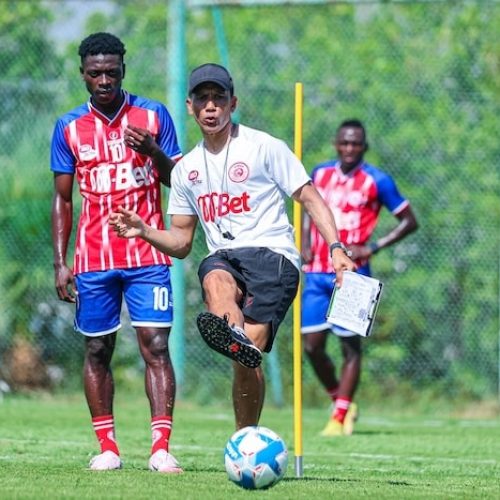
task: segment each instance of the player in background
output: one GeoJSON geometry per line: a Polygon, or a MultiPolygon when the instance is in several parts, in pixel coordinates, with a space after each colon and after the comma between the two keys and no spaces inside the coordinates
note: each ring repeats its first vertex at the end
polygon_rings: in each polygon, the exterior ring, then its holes
{"type": "Polygon", "coordinates": [[[197,322],[201,335],[210,347],[233,360],[233,405],[237,429],[258,424],[264,400],[264,375],[261,367],[262,351],[270,352],[279,326],[296,294],[300,271],[300,255],[294,244],[293,229],[287,217],[286,198],[291,197],[302,204],[315,222],[329,246],[329,255],[341,281],[343,271],[356,268],[339,242],[333,216],[309,178],[302,164],[284,143],[266,133],[232,122],[231,115],[237,105],[232,78],[224,67],[209,63],[194,69],[190,75],[187,103],[187,109],[199,125],[203,138],[178,164],[173,172],[168,211],[171,216],[170,229],[165,231],[153,227],[131,210],[122,209],[110,218],[111,224],[122,237],[140,237],[162,251],[179,258],[185,257],[190,251],[196,226],[199,221],[204,231],[210,254],[201,262],[198,272],[203,296],[208,311],[200,314],[197,322]]]}
{"type": "Polygon", "coordinates": [[[113,409],[114,382],[110,365],[120,324],[122,297],[126,301],[132,324],[136,331],[140,351],[145,363],[145,385],[151,413],[152,446],[149,469],[162,472],[183,472],[168,450],[175,396],[175,379],[168,349],[168,338],[172,321],[172,298],[168,257],[140,239],[122,240],[109,228],[108,215],[120,206],[136,210],[153,228],[164,229],[161,207],[161,183],[169,185],[171,170],[181,155],[173,122],[166,108],[158,102],[130,94],[121,88],[125,73],[124,46],[120,39],[109,33],[94,33],[83,40],[79,48],[81,76],[90,95],[90,100],[59,118],[54,129],[51,150],[51,169],[54,174],[54,193],[52,209],[52,228],[56,290],[60,300],[76,303],[75,330],[85,336],[85,354],[83,372],[84,388],[94,430],[102,451],[89,462],[92,470],[119,469],[122,464],[115,436],[113,409]],[[75,175],[82,195],[82,204],[76,237],[73,270],[67,264],[67,251],[72,228],[73,210],[72,190],[75,175]]]}
{"type": "MultiPolygon", "coordinates": [[[[392,177],[364,161],[364,155],[368,148],[365,128],[359,120],[346,120],[337,129],[334,144],[339,158],[316,166],[312,172],[313,183],[330,208],[336,221],[340,240],[346,247],[350,256],[358,266],[357,273],[370,276],[370,258],[382,249],[392,245],[417,229],[417,221],[408,201],[400,194],[392,177]],[[384,236],[375,241],[370,240],[378,221],[379,212],[384,205],[398,220],[398,224],[384,236]]],[[[302,329],[305,351],[317,376],[334,404],[332,414],[321,435],[328,436],[351,435],[358,410],[353,400],[360,379],[362,354],[361,337],[354,333],[332,325],[326,321],[327,311],[334,285],[335,271],[329,259],[328,244],[322,237],[318,228],[308,215],[303,214],[302,249],[305,277],[302,299],[302,329]],[[336,374],[335,366],[326,349],[328,336],[333,331],[340,340],[343,361],[339,378],[336,374]]]]}

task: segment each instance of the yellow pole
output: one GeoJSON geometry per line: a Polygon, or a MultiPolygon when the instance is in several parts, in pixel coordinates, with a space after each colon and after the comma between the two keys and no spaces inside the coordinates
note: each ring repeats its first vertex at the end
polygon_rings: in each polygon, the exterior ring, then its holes
{"type": "MultiPolygon", "coordinates": [[[[295,469],[296,477],[302,477],[303,473],[302,428],[302,341],[300,329],[301,323],[301,291],[299,282],[299,288],[293,304],[293,376],[294,398],[294,439],[295,461],[295,469]]],[[[302,138],[303,84],[298,81],[295,85],[295,118],[294,149],[297,157],[302,161],[302,138]]],[[[301,246],[301,205],[295,201],[293,204],[293,216],[295,232],[295,243],[300,252],[301,246]]]]}

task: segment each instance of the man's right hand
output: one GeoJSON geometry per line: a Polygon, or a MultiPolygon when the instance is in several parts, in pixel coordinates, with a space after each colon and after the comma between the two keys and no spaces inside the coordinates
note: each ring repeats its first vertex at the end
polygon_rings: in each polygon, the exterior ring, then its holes
{"type": "Polygon", "coordinates": [[[59,299],[66,302],[75,303],[76,301],[76,294],[77,294],[75,281],[73,273],[66,265],[54,265],[55,273],[55,285],[56,289],[59,299]]]}
{"type": "Polygon", "coordinates": [[[109,224],[119,237],[127,238],[142,237],[146,234],[148,227],[147,225],[138,214],[132,211],[119,206],[118,211],[111,213],[109,220],[109,224]]]}

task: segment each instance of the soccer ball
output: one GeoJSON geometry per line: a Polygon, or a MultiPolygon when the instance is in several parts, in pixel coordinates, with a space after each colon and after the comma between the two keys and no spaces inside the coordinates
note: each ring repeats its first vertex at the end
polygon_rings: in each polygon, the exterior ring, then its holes
{"type": "Polygon", "coordinates": [[[288,464],[288,452],[284,442],[274,431],[262,426],[248,426],[234,433],[227,442],[224,454],[225,466],[229,479],[244,489],[262,489],[271,487],[283,478],[288,464]]]}

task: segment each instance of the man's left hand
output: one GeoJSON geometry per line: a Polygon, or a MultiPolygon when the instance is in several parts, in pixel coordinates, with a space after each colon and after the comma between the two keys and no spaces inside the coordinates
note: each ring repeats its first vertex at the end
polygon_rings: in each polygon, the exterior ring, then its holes
{"type": "Polygon", "coordinates": [[[343,271],[355,271],[357,268],[356,264],[347,256],[343,249],[339,248],[335,248],[331,253],[332,259],[332,264],[336,274],[336,281],[339,287],[343,286],[342,285],[343,277],[343,271]]]}

